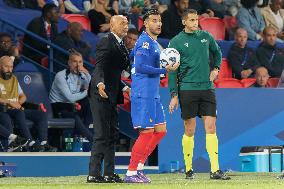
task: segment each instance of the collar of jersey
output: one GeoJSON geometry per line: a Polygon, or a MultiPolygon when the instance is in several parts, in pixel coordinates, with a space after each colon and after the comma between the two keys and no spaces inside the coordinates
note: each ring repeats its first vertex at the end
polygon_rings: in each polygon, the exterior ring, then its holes
{"type": "Polygon", "coordinates": [[[146,31],[143,31],[143,33],[149,37],[149,38],[155,42],[157,41],[151,37],[146,31]]]}
{"type": "Polygon", "coordinates": [[[184,31],[186,30],[183,30],[183,32],[183,33],[189,35],[197,35],[199,31],[200,30],[197,30],[193,32],[189,33],[184,31]]]}

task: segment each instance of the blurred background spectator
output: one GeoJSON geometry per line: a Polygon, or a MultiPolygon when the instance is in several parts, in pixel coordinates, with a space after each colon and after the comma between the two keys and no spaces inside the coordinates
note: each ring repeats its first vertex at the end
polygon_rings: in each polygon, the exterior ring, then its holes
{"type": "Polygon", "coordinates": [[[91,30],[94,34],[101,35],[101,36],[108,32],[109,32],[110,26],[110,24],[109,24],[111,16],[116,15],[116,12],[110,7],[109,6],[109,1],[107,0],[93,0],[92,3],[90,11],[88,12],[88,16],[91,22],[91,30]]]}
{"type": "Polygon", "coordinates": [[[87,14],[87,13],[90,9],[91,8],[91,4],[90,0],[64,0],[65,10],[68,15],[68,13],[79,14],[87,14]]]}
{"type": "Polygon", "coordinates": [[[227,59],[228,59],[228,62],[232,68],[233,73],[233,77],[237,78],[238,79],[242,79],[250,77],[253,71],[251,69],[247,69],[245,70],[244,68],[247,63],[252,57],[254,53],[253,49],[247,46],[247,43],[248,35],[246,30],[242,28],[238,28],[235,34],[235,41],[230,48],[227,59]]]}
{"type": "Polygon", "coordinates": [[[20,63],[20,58],[19,49],[13,43],[13,41],[11,35],[7,33],[0,33],[0,59],[3,56],[13,56],[14,58],[14,66],[15,66],[20,63]]]}
{"type": "Polygon", "coordinates": [[[265,24],[259,8],[257,6],[258,0],[241,0],[242,7],[240,9],[237,15],[238,26],[243,28],[247,30],[248,34],[248,38],[251,40],[262,40],[262,32],[265,26],[265,24]]]}
{"type": "Polygon", "coordinates": [[[270,26],[274,28],[277,32],[277,37],[279,42],[283,42],[284,38],[283,28],[284,24],[284,9],[282,9],[283,4],[283,0],[271,0],[271,2],[268,6],[261,9],[261,12],[263,16],[266,26],[270,26]]]}
{"type": "MultiPolygon", "coordinates": [[[[57,36],[54,42],[56,44],[69,52],[76,51],[82,54],[84,60],[90,61],[91,55],[91,47],[86,42],[82,41],[83,32],[83,28],[81,24],[77,22],[73,22],[68,24],[67,29],[65,30],[57,36]]],[[[68,64],[68,55],[63,54],[59,51],[55,51],[55,56],[58,61],[66,65],[68,64]]],[[[55,65],[56,70],[60,71],[60,70],[64,69],[56,66],[58,65],[55,65]]]]}
{"type": "Polygon", "coordinates": [[[189,4],[189,0],[174,0],[173,2],[166,11],[163,12],[161,16],[162,20],[162,30],[160,35],[158,36],[161,37],[169,39],[173,38],[173,37],[183,30],[184,26],[182,23],[182,16],[183,12],[187,9],[189,4]]]}
{"type": "Polygon", "coordinates": [[[65,12],[64,0],[37,0],[38,6],[41,8],[43,8],[45,4],[55,4],[58,8],[60,13],[62,14],[66,13],[65,12]]]}
{"type": "Polygon", "coordinates": [[[268,86],[267,85],[269,79],[269,75],[267,69],[264,67],[258,67],[256,70],[255,79],[256,77],[256,82],[252,87],[264,88],[268,86]]]}
{"type": "MultiPolygon", "coordinates": [[[[27,30],[49,41],[54,41],[58,33],[58,27],[57,25],[59,17],[59,14],[57,6],[53,4],[47,4],[43,7],[42,11],[42,15],[43,16],[34,18],[27,26],[27,30]]],[[[25,34],[24,39],[24,43],[23,54],[27,57],[37,62],[38,63],[40,63],[41,59],[47,55],[48,53],[48,46],[39,41],[33,37],[27,34],[25,34]]]]}

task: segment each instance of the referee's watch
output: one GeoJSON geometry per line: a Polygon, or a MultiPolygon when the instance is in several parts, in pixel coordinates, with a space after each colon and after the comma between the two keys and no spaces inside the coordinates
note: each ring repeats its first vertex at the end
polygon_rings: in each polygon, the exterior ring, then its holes
{"type": "Polygon", "coordinates": [[[172,92],[171,94],[171,98],[176,97],[174,96],[178,96],[176,92],[172,92]]]}

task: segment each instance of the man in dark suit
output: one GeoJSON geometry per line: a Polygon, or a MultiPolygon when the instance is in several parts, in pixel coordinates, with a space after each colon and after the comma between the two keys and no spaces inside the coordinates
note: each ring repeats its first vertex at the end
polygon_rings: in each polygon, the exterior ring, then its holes
{"type": "Polygon", "coordinates": [[[92,76],[91,84],[89,91],[90,103],[93,115],[94,125],[94,137],[92,150],[90,160],[89,171],[89,175],[87,178],[87,182],[101,183],[106,182],[122,182],[118,175],[114,173],[115,140],[118,134],[116,128],[118,123],[117,118],[117,112],[116,108],[117,104],[123,103],[123,91],[129,94],[131,89],[121,82],[121,72],[127,68],[130,63],[127,50],[122,41],[122,38],[127,35],[128,27],[128,22],[125,16],[117,15],[111,18],[110,23],[110,33],[99,42],[96,48],[96,65],[95,70],[92,76]],[[104,159],[104,172],[102,177],[101,170],[101,164],[104,159]]]}
{"type": "MultiPolygon", "coordinates": [[[[43,16],[34,18],[28,25],[27,28],[28,31],[32,32],[40,37],[45,39],[49,41],[54,41],[54,40],[58,33],[57,25],[59,17],[59,14],[57,6],[53,4],[47,4],[43,7],[42,11],[42,15],[43,16]]],[[[46,56],[48,55],[48,46],[28,34],[25,34],[24,39],[24,45],[23,54],[29,58],[39,63],[40,63],[41,59],[46,56]]]]}

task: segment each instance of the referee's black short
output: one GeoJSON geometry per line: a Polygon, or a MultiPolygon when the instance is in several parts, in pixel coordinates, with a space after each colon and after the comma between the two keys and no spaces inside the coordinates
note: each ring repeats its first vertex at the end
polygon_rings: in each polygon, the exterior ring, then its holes
{"type": "Polygon", "coordinates": [[[213,89],[210,89],[206,90],[185,90],[179,91],[179,101],[181,109],[181,116],[183,120],[185,120],[191,118],[195,118],[196,116],[200,117],[205,116],[209,116],[216,117],[216,101],[215,90],[213,89]]]}

